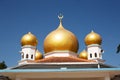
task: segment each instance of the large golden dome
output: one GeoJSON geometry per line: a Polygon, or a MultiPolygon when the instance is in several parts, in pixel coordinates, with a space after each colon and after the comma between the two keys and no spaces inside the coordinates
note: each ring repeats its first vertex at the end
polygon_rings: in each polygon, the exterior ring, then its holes
{"type": "Polygon", "coordinates": [[[86,50],[84,50],[79,54],[79,58],[86,59],[88,59],[88,54],[86,50]]]}
{"type": "Polygon", "coordinates": [[[62,20],[61,16],[59,19],[60,19],[60,23],[57,29],[48,34],[44,41],[44,52],[47,53],[52,51],[56,51],[57,49],[57,51],[62,50],[68,50],[73,52],[77,52],[79,47],[79,44],[77,39],[75,35],[71,32],[65,29],[62,25],[62,21],[61,18],[62,20]]]}
{"type": "Polygon", "coordinates": [[[37,46],[38,42],[38,41],[35,35],[34,35],[30,32],[28,32],[28,33],[24,35],[21,39],[21,45],[23,46],[28,45],[37,46]]]}
{"type": "Polygon", "coordinates": [[[88,34],[85,38],[85,40],[84,40],[86,45],[97,44],[101,45],[102,41],[102,40],[101,36],[93,31],[90,31],[92,32],[88,34]]]}
{"type": "Polygon", "coordinates": [[[43,58],[42,52],[41,54],[38,50],[37,50],[35,54],[35,60],[39,60],[43,58]]]}

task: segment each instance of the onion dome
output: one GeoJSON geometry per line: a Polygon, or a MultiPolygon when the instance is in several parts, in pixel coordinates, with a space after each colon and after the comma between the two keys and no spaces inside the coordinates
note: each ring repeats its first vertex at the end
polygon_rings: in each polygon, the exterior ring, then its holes
{"type": "Polygon", "coordinates": [[[79,54],[79,58],[86,59],[88,59],[88,54],[86,50],[84,50],[79,54]]]}
{"type": "Polygon", "coordinates": [[[26,45],[37,46],[38,42],[38,41],[35,35],[34,35],[30,32],[28,32],[28,33],[24,35],[21,39],[21,45],[24,46],[26,45]]]}
{"type": "Polygon", "coordinates": [[[102,40],[101,36],[93,31],[90,31],[92,32],[88,34],[85,38],[85,40],[84,40],[86,45],[97,44],[101,45],[102,41],[102,40]]]}
{"type": "Polygon", "coordinates": [[[43,58],[43,57],[42,53],[37,50],[36,51],[35,56],[35,60],[39,60],[43,58]]]}
{"type": "Polygon", "coordinates": [[[46,53],[54,51],[66,50],[71,51],[77,53],[79,46],[79,45],[78,41],[75,35],[71,32],[66,29],[62,26],[62,20],[63,16],[58,16],[59,20],[60,18],[60,23],[57,29],[48,34],[44,41],[44,52],[46,53]]]}

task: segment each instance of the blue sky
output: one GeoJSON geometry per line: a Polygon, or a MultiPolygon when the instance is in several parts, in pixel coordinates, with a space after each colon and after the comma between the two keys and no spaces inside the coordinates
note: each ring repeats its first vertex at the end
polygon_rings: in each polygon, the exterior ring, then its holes
{"type": "Polygon", "coordinates": [[[63,26],[67,29],[74,33],[77,37],[79,42],[80,47],[78,53],[79,53],[86,47],[84,43],[84,39],[87,34],[93,30],[102,36],[103,42],[102,41],[102,46],[105,52],[103,55],[103,59],[106,60],[106,64],[108,64],[116,66],[120,66],[120,54],[116,54],[116,48],[117,46],[120,42],[120,1],[118,0],[0,0],[0,51],[0,61],[4,60],[8,66],[16,66],[18,62],[20,59],[20,55],[19,51],[21,51],[21,49],[20,40],[23,35],[29,32],[32,32],[37,37],[39,42],[37,47],[43,54],[43,45],[44,39],[47,35],[49,33],[58,27],[59,23],[58,14],[61,13],[64,15],[63,22],[63,26]]]}

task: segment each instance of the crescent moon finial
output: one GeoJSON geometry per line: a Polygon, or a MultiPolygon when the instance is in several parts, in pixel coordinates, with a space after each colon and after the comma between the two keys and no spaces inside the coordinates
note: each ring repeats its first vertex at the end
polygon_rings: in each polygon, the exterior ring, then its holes
{"type": "Polygon", "coordinates": [[[61,21],[63,17],[64,16],[60,13],[58,16],[59,20],[61,21]]]}

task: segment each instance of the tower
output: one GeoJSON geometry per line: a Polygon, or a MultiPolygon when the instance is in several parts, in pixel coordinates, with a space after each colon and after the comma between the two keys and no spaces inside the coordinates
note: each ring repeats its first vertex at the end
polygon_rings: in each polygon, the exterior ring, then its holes
{"type": "Polygon", "coordinates": [[[27,62],[27,61],[31,61],[38,60],[41,58],[42,58],[42,54],[37,50],[37,47],[38,41],[35,35],[34,35],[30,32],[28,32],[28,33],[24,35],[21,39],[21,44],[22,48],[21,46],[22,50],[20,51],[21,55],[21,62],[20,60],[19,64],[23,64],[27,62]]]}
{"type": "Polygon", "coordinates": [[[102,55],[103,51],[101,46],[102,40],[101,36],[93,31],[91,31],[85,38],[86,50],[88,54],[87,57],[88,55],[88,60],[102,60],[102,55]]]}

